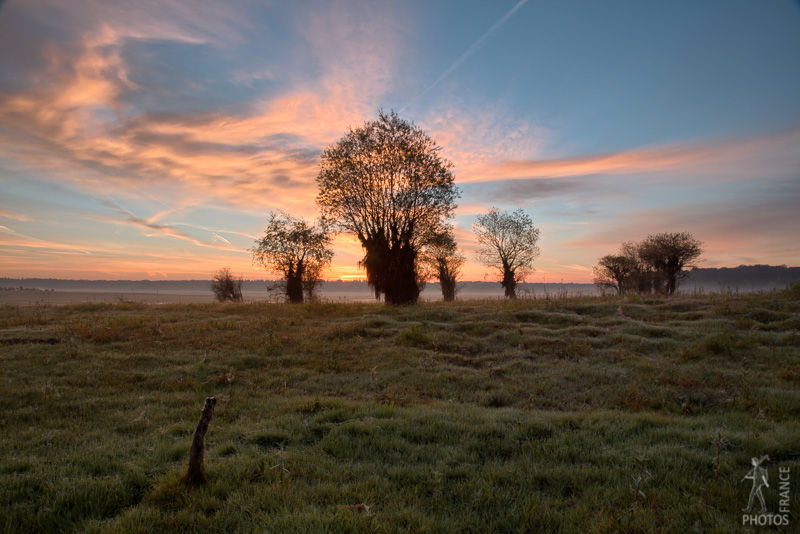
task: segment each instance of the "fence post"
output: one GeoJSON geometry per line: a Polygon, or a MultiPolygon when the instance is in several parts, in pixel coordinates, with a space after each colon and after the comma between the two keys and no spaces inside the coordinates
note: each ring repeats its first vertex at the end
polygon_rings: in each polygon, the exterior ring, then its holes
{"type": "Polygon", "coordinates": [[[205,446],[204,439],[217,401],[216,397],[207,397],[201,412],[201,416],[194,434],[190,450],[188,471],[181,480],[186,484],[195,485],[200,485],[206,482],[204,471],[204,452],[205,446]]]}

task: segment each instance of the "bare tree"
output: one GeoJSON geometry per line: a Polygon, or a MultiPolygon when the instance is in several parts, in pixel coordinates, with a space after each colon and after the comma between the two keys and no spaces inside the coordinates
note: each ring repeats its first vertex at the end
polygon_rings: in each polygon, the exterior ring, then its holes
{"type": "Polygon", "coordinates": [[[453,301],[459,289],[457,285],[457,279],[466,260],[465,256],[458,252],[451,225],[445,225],[439,231],[435,232],[427,239],[421,253],[421,261],[424,270],[425,278],[435,278],[439,281],[444,301],[449,302],[453,301]]]}
{"type": "Polygon", "coordinates": [[[501,285],[505,290],[506,298],[516,298],[516,285],[533,271],[532,263],[539,254],[537,243],[540,233],[526,213],[520,209],[510,213],[501,211],[493,207],[487,214],[478,216],[477,221],[473,226],[480,246],[477,252],[480,263],[496,270],[501,276],[501,285]]]}
{"type": "Polygon", "coordinates": [[[351,130],[340,140],[323,152],[318,178],[319,192],[317,200],[325,219],[331,222],[337,230],[356,234],[366,255],[358,264],[366,270],[367,280],[377,298],[383,297],[387,303],[404,304],[416,302],[419,296],[421,279],[418,267],[418,255],[422,240],[420,236],[452,215],[458,193],[451,170],[452,164],[439,156],[439,147],[421,129],[391,113],[380,112],[378,119],[351,130]]]}
{"type": "Polygon", "coordinates": [[[311,299],[320,283],[322,271],[330,264],[333,254],[330,248],[331,236],[324,226],[310,224],[303,219],[283,213],[271,213],[264,235],[251,250],[253,254],[253,262],[262,265],[267,269],[280,275],[283,279],[274,287],[294,303],[303,303],[304,297],[311,299]]]}
{"type": "Polygon", "coordinates": [[[222,302],[228,301],[239,302],[243,301],[242,288],[242,281],[241,277],[237,279],[232,275],[228,266],[218,270],[213,276],[211,284],[211,288],[217,301],[222,302]]]}
{"type": "Polygon", "coordinates": [[[687,232],[678,233],[662,233],[648,236],[639,246],[639,256],[644,262],[663,277],[664,284],[663,292],[668,295],[673,295],[681,279],[689,276],[689,269],[696,266],[696,261],[702,253],[702,243],[687,232]]]}

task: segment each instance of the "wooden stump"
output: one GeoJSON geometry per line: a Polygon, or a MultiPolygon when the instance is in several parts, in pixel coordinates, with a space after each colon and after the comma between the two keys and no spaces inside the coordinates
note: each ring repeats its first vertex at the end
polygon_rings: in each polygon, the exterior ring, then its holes
{"type": "Polygon", "coordinates": [[[185,483],[191,485],[203,485],[206,481],[204,470],[204,452],[205,446],[204,439],[217,401],[216,397],[207,397],[203,406],[200,419],[194,434],[191,446],[189,460],[188,471],[181,480],[185,483]]]}

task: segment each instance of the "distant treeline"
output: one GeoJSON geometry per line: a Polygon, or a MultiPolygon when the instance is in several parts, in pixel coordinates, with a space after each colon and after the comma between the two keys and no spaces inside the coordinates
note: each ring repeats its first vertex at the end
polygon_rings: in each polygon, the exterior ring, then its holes
{"type": "Polygon", "coordinates": [[[788,267],[784,265],[777,266],[765,265],[743,265],[733,268],[702,268],[692,271],[689,278],[684,284],[684,290],[688,289],[688,286],[695,284],[706,288],[727,289],[746,291],[754,289],[761,289],[782,288],[792,282],[800,281],[800,267],[788,267]]]}

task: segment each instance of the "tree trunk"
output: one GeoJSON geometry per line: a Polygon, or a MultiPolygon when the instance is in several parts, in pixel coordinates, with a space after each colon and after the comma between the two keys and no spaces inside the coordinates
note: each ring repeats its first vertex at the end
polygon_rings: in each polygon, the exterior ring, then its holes
{"type": "Polygon", "coordinates": [[[504,271],[503,282],[502,280],[501,285],[505,290],[505,297],[511,299],[516,299],[516,294],[515,290],[517,283],[513,271],[506,268],[504,271]]]}
{"type": "Polygon", "coordinates": [[[387,240],[382,232],[374,236],[361,238],[361,244],[366,254],[359,264],[366,270],[368,284],[372,289],[377,300],[386,294],[386,274],[390,253],[390,248],[387,240]]]}
{"type": "Polygon", "coordinates": [[[204,453],[205,445],[204,440],[216,403],[216,397],[207,397],[203,406],[200,419],[194,434],[190,450],[189,464],[187,474],[181,479],[184,483],[192,485],[200,485],[206,482],[204,471],[204,453]]]}
{"type": "Polygon", "coordinates": [[[303,303],[303,273],[304,267],[301,260],[297,264],[295,269],[289,269],[289,270],[286,276],[286,295],[288,298],[290,303],[295,304],[303,303]]]}
{"type": "Polygon", "coordinates": [[[456,280],[454,276],[447,274],[441,274],[440,277],[440,283],[444,302],[450,302],[454,301],[456,293],[456,280]]]}
{"type": "Polygon", "coordinates": [[[668,296],[672,296],[676,290],[677,284],[676,280],[677,276],[673,273],[667,273],[666,278],[666,286],[665,291],[668,296]]]}
{"type": "Polygon", "coordinates": [[[386,302],[397,305],[415,304],[418,300],[420,291],[417,279],[416,262],[416,252],[410,243],[406,241],[394,244],[390,252],[390,259],[387,271],[386,288],[386,302]]]}
{"type": "Polygon", "coordinates": [[[420,289],[417,278],[416,261],[417,253],[408,239],[394,239],[391,243],[379,236],[375,241],[369,242],[365,245],[366,253],[363,263],[367,268],[368,280],[375,291],[376,296],[382,293],[386,303],[397,305],[406,305],[416,303],[419,297],[420,289]]]}

